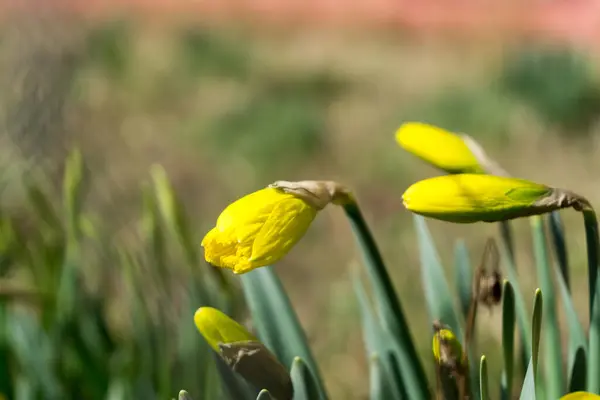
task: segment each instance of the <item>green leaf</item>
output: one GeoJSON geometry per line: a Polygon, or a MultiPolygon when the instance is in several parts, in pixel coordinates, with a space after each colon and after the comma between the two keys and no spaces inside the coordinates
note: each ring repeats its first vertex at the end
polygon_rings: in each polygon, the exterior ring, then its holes
{"type": "Polygon", "coordinates": [[[532,346],[531,341],[531,329],[530,320],[526,309],[524,299],[518,281],[518,276],[514,257],[509,249],[512,248],[512,243],[509,241],[512,236],[510,233],[510,224],[500,224],[503,228],[503,241],[504,245],[500,247],[501,257],[504,261],[506,272],[513,288],[517,321],[521,342],[522,360],[525,365],[531,357],[531,350],[532,346]],[[505,230],[509,234],[504,234],[505,230]]]}
{"type": "MultiPolygon", "coordinates": [[[[367,357],[371,357],[371,363],[375,362],[371,356],[377,354],[377,368],[383,368],[384,372],[377,371],[377,372],[393,378],[389,379],[390,386],[388,391],[390,394],[388,399],[402,399],[406,397],[401,375],[398,369],[397,362],[394,357],[392,342],[388,333],[383,330],[372,310],[369,300],[361,279],[357,270],[353,270],[352,279],[355,293],[358,300],[362,323],[363,338],[364,338],[367,357]]],[[[371,368],[376,368],[372,364],[371,368]]]]}
{"type": "Polygon", "coordinates": [[[532,359],[530,359],[529,365],[527,369],[520,396],[520,400],[536,400],[536,386],[534,377],[535,373],[535,368],[533,364],[532,359]]]}
{"type": "Polygon", "coordinates": [[[515,297],[513,287],[509,281],[505,280],[503,284],[502,311],[502,341],[504,364],[504,368],[501,385],[501,399],[512,399],[512,392],[514,372],[514,348],[515,314],[515,297]]]}
{"type": "Polygon", "coordinates": [[[322,399],[323,395],[321,391],[319,383],[306,363],[299,357],[295,357],[291,367],[290,374],[294,389],[294,393],[293,400],[303,400],[322,399]]]}
{"type": "Polygon", "coordinates": [[[370,393],[369,400],[384,400],[399,399],[398,394],[394,392],[393,384],[390,380],[390,378],[378,354],[375,353],[370,356],[370,374],[369,378],[370,384],[370,393]]]}
{"type": "MultiPolygon", "coordinates": [[[[599,254],[600,249],[598,229],[598,223],[596,214],[594,210],[590,208],[586,208],[582,212],[584,220],[584,224],[586,241],[588,264],[589,315],[590,321],[590,326],[594,326],[592,321],[594,314],[595,294],[597,290],[597,285],[596,285],[599,263],[599,254]]],[[[591,358],[589,362],[593,362],[591,358]]],[[[589,369],[588,372],[592,372],[589,369]]],[[[590,383],[588,380],[588,386],[590,383]]]]}
{"type": "Polygon", "coordinates": [[[552,276],[552,268],[548,259],[548,253],[543,221],[542,216],[535,216],[530,218],[533,234],[533,239],[534,251],[536,262],[538,279],[541,283],[541,288],[544,294],[543,308],[544,320],[544,342],[545,346],[544,353],[547,361],[544,365],[546,388],[547,393],[550,398],[560,398],[564,393],[564,385],[562,371],[562,353],[560,333],[560,329],[556,313],[556,303],[554,286],[552,276]]]}
{"type": "Polygon", "coordinates": [[[461,338],[463,334],[462,329],[453,306],[453,299],[440,261],[432,239],[423,217],[414,214],[414,221],[417,234],[421,262],[422,282],[430,317],[430,320],[439,320],[450,327],[451,330],[461,338]]]}
{"type": "Polygon", "coordinates": [[[532,321],[532,350],[531,348],[532,356],[532,367],[533,379],[537,381],[537,371],[539,351],[539,345],[540,341],[542,320],[543,308],[543,303],[542,291],[538,288],[535,293],[534,299],[534,303],[532,321]]]}
{"type": "Polygon", "coordinates": [[[573,363],[571,368],[567,370],[569,379],[569,384],[568,393],[571,393],[579,391],[585,391],[586,387],[587,369],[587,354],[584,348],[581,347],[576,350],[573,363]]]}
{"type": "MultiPolygon", "coordinates": [[[[577,360],[576,353],[583,352],[578,357],[585,359],[585,353],[587,350],[587,339],[571,297],[569,286],[569,271],[567,251],[561,219],[559,212],[553,212],[549,218],[556,257],[560,268],[555,268],[556,274],[556,281],[560,294],[569,332],[568,337],[568,348],[567,371],[572,371],[577,360]]],[[[575,379],[575,382],[569,381],[569,386],[574,386],[584,390],[585,388],[585,373],[583,376],[577,375],[570,375],[570,379],[575,379]],[[580,385],[583,380],[583,386],[580,385]]]]}
{"type": "Polygon", "coordinates": [[[79,224],[83,195],[84,173],[84,168],[82,156],[80,150],[73,150],[67,159],[63,183],[63,194],[65,213],[68,222],[67,229],[69,241],[77,240],[80,236],[80,229],[79,224]]]}
{"type": "Polygon", "coordinates": [[[593,393],[600,393],[600,379],[597,378],[600,376],[600,280],[596,279],[596,293],[593,306],[593,314],[591,318],[591,325],[589,331],[589,341],[587,385],[587,391],[593,393]]]}
{"type": "Polygon", "coordinates": [[[256,400],[270,400],[274,399],[272,397],[267,390],[261,390],[261,391],[256,398],[256,400]]]}
{"type": "Polygon", "coordinates": [[[480,400],[488,400],[489,396],[488,383],[488,378],[487,363],[485,355],[482,355],[480,361],[480,400]]]}
{"type": "Polygon", "coordinates": [[[568,259],[568,253],[564,233],[563,223],[559,211],[555,211],[550,213],[548,218],[550,225],[551,236],[558,264],[560,268],[560,273],[568,294],[570,291],[570,279],[568,259]]]}
{"type": "Polygon", "coordinates": [[[464,240],[460,239],[455,243],[454,260],[454,269],[456,273],[455,281],[458,295],[459,295],[460,308],[464,319],[466,320],[468,314],[472,296],[472,278],[473,273],[468,251],[465,244],[464,240]]]}
{"type": "Polygon", "coordinates": [[[252,316],[259,338],[279,359],[285,365],[291,365],[296,357],[301,357],[314,374],[322,400],[327,397],[317,365],[309,348],[305,334],[287,295],[279,279],[271,267],[263,267],[240,276],[246,300],[252,316]]]}
{"type": "Polygon", "coordinates": [[[423,366],[418,356],[414,342],[399,299],[395,292],[389,275],[375,241],[357,205],[353,203],[344,205],[344,210],[350,222],[353,231],[363,256],[367,272],[370,280],[381,325],[390,335],[394,343],[398,358],[399,367],[408,396],[413,400],[428,400],[431,396],[423,366]]]}

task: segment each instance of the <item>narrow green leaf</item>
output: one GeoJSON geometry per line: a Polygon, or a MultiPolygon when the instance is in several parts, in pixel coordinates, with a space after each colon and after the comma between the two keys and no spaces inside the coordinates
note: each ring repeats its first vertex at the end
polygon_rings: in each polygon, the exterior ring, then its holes
{"type": "Polygon", "coordinates": [[[573,363],[571,368],[566,371],[568,371],[569,383],[568,393],[571,393],[579,391],[586,391],[587,365],[587,355],[586,351],[582,346],[576,350],[573,363]]]}
{"type": "Polygon", "coordinates": [[[466,320],[468,314],[472,296],[472,278],[473,273],[468,251],[466,246],[464,240],[460,239],[455,243],[454,260],[454,269],[456,273],[455,281],[460,304],[461,311],[464,319],[466,320]]]}
{"type": "Polygon", "coordinates": [[[530,360],[525,377],[522,388],[520,396],[520,400],[536,400],[536,385],[534,377],[535,373],[535,368],[533,364],[532,359],[530,360]]]}
{"type": "Polygon", "coordinates": [[[515,309],[517,313],[517,325],[519,329],[519,334],[521,341],[520,351],[522,352],[521,357],[525,369],[526,364],[531,357],[531,327],[529,318],[519,283],[519,277],[517,273],[517,268],[515,264],[514,251],[514,247],[512,243],[512,234],[510,228],[510,224],[507,222],[501,224],[502,230],[502,236],[504,245],[500,247],[501,256],[504,261],[504,269],[508,275],[508,279],[513,287],[515,296],[515,309]]]}
{"type": "Polygon", "coordinates": [[[514,243],[511,226],[511,221],[501,221],[499,225],[500,225],[501,236],[506,250],[507,257],[511,260],[513,265],[515,265],[515,258],[514,243]]]}
{"type": "Polygon", "coordinates": [[[361,250],[370,281],[372,286],[379,318],[382,325],[390,334],[395,344],[400,368],[407,392],[411,400],[429,400],[430,392],[424,369],[418,356],[414,342],[399,299],[394,289],[389,275],[375,241],[366,223],[358,206],[353,203],[344,205],[344,210],[350,222],[354,234],[361,250]]]}
{"type": "Polygon", "coordinates": [[[266,390],[261,390],[261,391],[256,398],[256,400],[271,400],[273,399],[269,392],[266,390]]]}
{"type": "MultiPolygon", "coordinates": [[[[596,214],[594,210],[590,208],[582,210],[584,223],[588,261],[588,276],[589,310],[590,326],[593,326],[593,320],[594,312],[593,308],[595,303],[595,295],[597,288],[596,282],[598,273],[599,261],[599,245],[598,223],[596,214]]],[[[593,362],[591,358],[589,362],[593,362]]]]}
{"type": "Polygon", "coordinates": [[[534,300],[533,314],[532,321],[532,351],[532,367],[533,379],[537,381],[537,371],[539,351],[539,345],[540,341],[542,320],[543,310],[543,302],[542,291],[538,288],[535,293],[534,300]]]}
{"type": "Polygon", "coordinates": [[[387,341],[384,340],[383,333],[375,315],[373,313],[365,288],[359,275],[358,271],[352,271],[352,280],[355,294],[358,301],[362,324],[362,329],[366,352],[368,357],[372,354],[380,352],[390,348],[387,341]]]}
{"type": "Polygon", "coordinates": [[[568,259],[568,253],[564,233],[563,223],[559,211],[551,212],[548,217],[552,239],[558,264],[560,268],[560,273],[568,294],[570,291],[570,279],[568,259]]]}
{"type": "Polygon", "coordinates": [[[68,222],[67,229],[69,241],[74,240],[80,237],[79,218],[81,211],[83,196],[84,172],[84,168],[82,156],[80,150],[73,150],[69,156],[66,162],[63,184],[63,194],[65,213],[68,222]]]}
{"type": "Polygon", "coordinates": [[[596,279],[596,284],[593,308],[593,314],[591,318],[591,325],[589,329],[589,344],[587,378],[587,391],[593,393],[600,393],[600,366],[600,280],[596,279]]]}
{"type": "MultiPolygon", "coordinates": [[[[549,217],[554,248],[559,268],[555,268],[556,272],[556,280],[558,288],[567,320],[567,325],[569,329],[569,341],[567,361],[567,371],[573,371],[576,369],[575,364],[581,362],[582,356],[585,361],[587,346],[587,341],[585,333],[577,315],[577,311],[573,303],[569,286],[569,269],[567,248],[560,212],[556,211],[551,213],[549,217]]],[[[585,373],[582,375],[569,374],[569,379],[575,379],[575,382],[569,381],[569,386],[585,390],[585,373]]]]}
{"type": "Polygon", "coordinates": [[[502,341],[504,364],[501,386],[501,399],[512,399],[512,392],[514,372],[514,344],[515,322],[515,297],[513,287],[509,281],[505,280],[503,284],[502,311],[502,341]]]}
{"type": "Polygon", "coordinates": [[[370,358],[370,393],[369,400],[388,400],[397,398],[392,390],[392,386],[385,368],[382,363],[377,353],[373,353],[370,358]]]}
{"type": "Polygon", "coordinates": [[[417,235],[421,264],[422,282],[431,321],[438,320],[449,326],[453,332],[461,338],[463,334],[461,325],[458,320],[453,304],[453,299],[438,255],[431,236],[423,217],[414,214],[413,218],[417,235]]]}
{"type": "Polygon", "coordinates": [[[358,271],[354,270],[352,274],[352,279],[356,296],[358,300],[361,315],[363,335],[367,352],[367,358],[376,353],[378,366],[384,369],[384,373],[388,378],[390,396],[386,399],[392,400],[396,399],[400,400],[406,398],[405,390],[402,376],[398,368],[397,361],[393,352],[392,341],[388,333],[383,330],[372,310],[366,292],[359,275],[358,271]]]}
{"type": "Polygon", "coordinates": [[[488,376],[487,363],[485,355],[482,355],[480,361],[480,400],[489,400],[488,380],[488,376]]]}
{"type": "Polygon", "coordinates": [[[533,235],[534,252],[536,261],[538,279],[541,283],[541,288],[544,294],[543,308],[544,322],[544,342],[545,346],[544,353],[547,361],[544,365],[545,380],[547,393],[550,398],[560,398],[564,391],[564,385],[562,371],[562,353],[560,333],[560,329],[556,313],[556,303],[554,286],[552,276],[552,268],[548,259],[548,253],[543,221],[542,216],[535,216],[530,218],[533,235]]]}
{"type": "Polygon", "coordinates": [[[295,357],[291,367],[290,374],[294,389],[294,393],[293,400],[309,400],[323,398],[322,393],[320,389],[319,384],[308,365],[299,357],[295,357]]]}
{"type": "Polygon", "coordinates": [[[32,182],[26,182],[26,191],[28,200],[33,210],[41,220],[45,223],[48,228],[61,232],[62,230],[62,223],[54,207],[46,195],[41,189],[40,187],[32,182]]]}
{"type": "Polygon", "coordinates": [[[291,365],[296,357],[301,357],[315,377],[322,399],[327,397],[317,365],[309,348],[305,334],[287,295],[279,279],[271,267],[263,267],[240,276],[246,300],[252,316],[259,338],[279,359],[285,365],[291,365]]]}

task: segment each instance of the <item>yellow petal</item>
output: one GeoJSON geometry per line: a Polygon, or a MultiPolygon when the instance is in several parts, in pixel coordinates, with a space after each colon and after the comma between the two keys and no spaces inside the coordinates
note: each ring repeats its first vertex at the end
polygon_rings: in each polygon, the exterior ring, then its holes
{"type": "Polygon", "coordinates": [[[560,398],[560,400],[600,400],[600,396],[598,395],[586,392],[581,391],[579,392],[574,392],[566,395],[560,398]]]}
{"type": "Polygon", "coordinates": [[[521,179],[475,174],[458,174],[441,176],[419,181],[408,188],[403,195],[403,201],[406,208],[414,213],[446,221],[460,223],[471,223],[479,221],[492,222],[545,213],[557,209],[572,206],[572,199],[566,195],[570,193],[521,179]]]}
{"type": "Polygon", "coordinates": [[[197,328],[210,346],[218,353],[220,354],[219,343],[229,344],[232,343],[250,341],[257,341],[256,337],[249,332],[241,325],[217,309],[210,307],[201,307],[196,312],[194,316],[194,321],[197,328]]]}
{"type": "Polygon", "coordinates": [[[402,148],[437,167],[449,173],[484,173],[484,170],[475,156],[461,136],[432,125],[416,122],[409,122],[402,125],[396,132],[396,139],[398,143],[402,148]]]}

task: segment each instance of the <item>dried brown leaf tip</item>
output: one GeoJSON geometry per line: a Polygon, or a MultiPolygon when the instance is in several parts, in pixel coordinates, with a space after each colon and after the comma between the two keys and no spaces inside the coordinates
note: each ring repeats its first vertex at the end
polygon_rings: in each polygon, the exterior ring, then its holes
{"type": "Polygon", "coordinates": [[[502,296],[502,276],[499,269],[499,252],[494,238],[489,238],[486,244],[483,255],[481,264],[477,270],[474,282],[474,288],[473,292],[476,299],[479,303],[486,306],[490,309],[501,302],[502,296]]]}

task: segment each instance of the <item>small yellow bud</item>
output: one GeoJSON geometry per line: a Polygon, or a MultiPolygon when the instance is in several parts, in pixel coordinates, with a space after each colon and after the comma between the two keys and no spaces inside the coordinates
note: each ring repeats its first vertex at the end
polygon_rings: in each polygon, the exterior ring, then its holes
{"type": "Polygon", "coordinates": [[[194,321],[197,328],[210,346],[219,354],[220,350],[219,344],[222,343],[226,344],[239,342],[256,341],[258,340],[241,325],[217,309],[210,307],[201,307],[196,312],[194,316],[194,321]]]}
{"type": "Polygon", "coordinates": [[[441,176],[423,180],[411,185],[402,196],[405,207],[410,211],[424,216],[455,223],[494,222],[541,214],[563,208],[571,207],[580,210],[588,204],[586,200],[571,192],[546,186],[525,180],[498,176],[477,174],[459,174],[441,176]]]}
{"type": "Polygon", "coordinates": [[[463,135],[455,134],[438,127],[432,125],[416,122],[409,122],[402,125],[396,132],[396,140],[401,147],[427,162],[449,173],[485,173],[484,169],[480,161],[469,145],[475,141],[463,135]]]}
{"type": "Polygon", "coordinates": [[[566,395],[560,398],[560,400],[600,400],[600,396],[595,394],[590,393],[581,391],[577,392],[574,392],[566,395]]]}
{"type": "Polygon", "coordinates": [[[459,372],[462,370],[462,348],[461,344],[452,331],[443,327],[438,324],[434,324],[435,331],[433,336],[432,345],[432,350],[435,361],[439,365],[451,369],[452,371],[459,372]]]}

